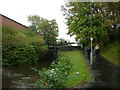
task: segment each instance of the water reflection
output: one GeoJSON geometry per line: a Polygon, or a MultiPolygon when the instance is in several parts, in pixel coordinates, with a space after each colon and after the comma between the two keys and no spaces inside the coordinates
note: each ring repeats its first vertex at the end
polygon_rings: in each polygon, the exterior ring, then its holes
{"type": "Polygon", "coordinates": [[[32,69],[33,68],[40,69],[44,67],[49,67],[51,62],[52,61],[44,61],[38,65],[32,66],[19,66],[5,67],[6,66],[2,67],[2,88],[34,88],[34,86],[35,82],[39,79],[37,78],[41,78],[37,75],[39,74],[32,69]]]}

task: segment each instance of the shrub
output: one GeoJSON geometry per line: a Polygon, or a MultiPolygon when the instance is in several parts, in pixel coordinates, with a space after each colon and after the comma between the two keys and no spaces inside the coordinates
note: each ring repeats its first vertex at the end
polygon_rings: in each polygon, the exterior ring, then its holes
{"type": "Polygon", "coordinates": [[[24,65],[27,64],[25,65],[30,64],[37,63],[38,57],[33,47],[31,46],[27,47],[29,46],[25,47],[21,46],[22,47],[18,46],[20,47],[16,47],[12,50],[8,49],[10,50],[6,50],[9,52],[4,53],[3,56],[3,65],[24,65]]]}
{"type": "Polygon", "coordinates": [[[26,31],[26,33],[29,31],[16,30],[12,28],[8,27],[3,27],[2,42],[2,47],[3,61],[3,65],[16,65],[20,64],[21,65],[26,64],[30,64],[37,63],[38,61],[39,55],[43,55],[45,52],[47,48],[48,47],[43,46],[44,44],[44,39],[43,41],[42,37],[38,36],[34,36],[34,37],[28,35],[30,34],[25,34],[26,31]]]}
{"type": "Polygon", "coordinates": [[[37,35],[38,34],[34,32],[30,29],[26,30],[28,31],[24,30],[19,30],[19,32],[20,32],[27,36],[28,37],[33,37],[37,35]]]}
{"type": "Polygon", "coordinates": [[[71,66],[71,65],[68,60],[68,58],[61,55],[59,55],[63,57],[58,57],[57,61],[53,61],[52,65],[51,63],[51,68],[47,69],[37,70],[35,70],[39,72],[40,78],[37,82],[36,86],[40,88],[55,88],[53,89],[58,88],[65,88],[65,83],[67,79],[67,77],[69,73],[71,66]]]}
{"type": "Polygon", "coordinates": [[[42,59],[44,58],[46,53],[47,53],[48,49],[48,48],[45,44],[45,42],[40,35],[37,35],[31,38],[31,43],[30,43],[34,48],[39,58],[42,59]]]}

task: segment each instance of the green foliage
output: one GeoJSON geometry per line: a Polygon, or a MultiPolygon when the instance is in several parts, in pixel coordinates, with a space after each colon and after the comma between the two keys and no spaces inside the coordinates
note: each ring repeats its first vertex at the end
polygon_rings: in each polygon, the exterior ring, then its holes
{"type": "Polygon", "coordinates": [[[67,21],[66,23],[68,26],[69,31],[68,32],[69,35],[76,35],[76,40],[82,39],[89,40],[90,40],[91,34],[94,39],[95,42],[108,42],[108,40],[112,41],[113,35],[114,37],[113,32],[117,31],[116,30],[116,28],[120,21],[119,13],[120,13],[119,7],[119,3],[105,3],[95,2],[91,3],[87,2],[88,3],[80,2],[70,2],[65,5],[67,6],[62,6],[62,10],[65,17],[67,21]],[[114,6],[114,10],[113,8],[112,10],[110,5],[112,5],[114,6]],[[106,39],[101,38],[100,40],[100,37],[107,37],[107,39],[105,38],[106,39]]]}
{"type": "Polygon", "coordinates": [[[29,38],[29,37],[33,37],[37,35],[37,33],[33,32],[29,27],[27,31],[25,30],[20,30],[19,32],[23,33],[25,35],[29,38]]]}
{"type": "Polygon", "coordinates": [[[35,48],[28,46],[30,47],[26,46],[28,47],[20,46],[22,47],[18,46],[20,47],[15,47],[15,48],[11,50],[12,49],[9,49],[5,50],[7,51],[3,50],[3,65],[8,65],[6,64],[11,65],[21,65],[30,64],[37,63],[38,59],[38,57],[34,49],[35,48]]]}
{"type": "Polygon", "coordinates": [[[41,61],[43,58],[44,58],[47,53],[46,53],[48,50],[48,48],[45,44],[45,42],[42,37],[43,36],[37,35],[35,36],[30,39],[31,41],[31,43],[30,43],[34,48],[35,49],[36,53],[38,56],[41,61]]]}
{"type": "Polygon", "coordinates": [[[56,39],[58,38],[56,38],[58,35],[58,26],[55,19],[51,20],[49,20],[39,17],[41,16],[36,15],[30,16],[32,15],[28,16],[28,21],[32,24],[28,27],[36,33],[38,33],[43,36],[43,37],[47,44],[52,44],[56,43],[56,39]]]}
{"type": "Polygon", "coordinates": [[[119,59],[120,61],[119,56],[120,56],[119,53],[120,49],[117,47],[119,46],[118,42],[113,42],[115,43],[112,43],[108,45],[107,46],[102,48],[101,50],[101,54],[108,60],[114,64],[119,65],[120,67],[120,63],[119,59]]]}
{"type": "Polygon", "coordinates": [[[54,89],[61,88],[76,88],[78,86],[86,86],[86,84],[87,84],[93,80],[92,75],[90,72],[88,67],[85,61],[85,59],[81,52],[79,51],[69,51],[65,52],[62,52],[58,53],[58,57],[56,61],[53,61],[50,68],[48,69],[45,68],[41,70],[39,70],[33,69],[38,72],[40,76],[40,78],[35,85],[37,86],[35,87],[44,88],[50,88],[54,89]],[[79,75],[76,75],[76,72],[79,72],[79,75]]]}
{"type": "Polygon", "coordinates": [[[37,83],[36,86],[40,88],[55,88],[53,89],[58,88],[65,88],[65,84],[67,79],[69,79],[67,77],[69,74],[69,70],[70,72],[71,65],[68,60],[70,60],[68,58],[63,56],[64,55],[60,55],[57,60],[58,61],[53,61],[52,65],[51,63],[51,68],[47,69],[37,70],[35,70],[39,72],[40,78],[37,83]]]}
{"type": "Polygon", "coordinates": [[[70,51],[62,52],[62,53],[65,57],[69,57],[69,61],[72,65],[71,70],[70,68],[69,76],[68,74],[69,79],[66,80],[66,87],[69,88],[76,88],[78,85],[78,87],[85,86],[90,82],[93,80],[92,75],[92,73],[90,71],[89,66],[88,66],[84,56],[83,56],[81,51],[75,50],[77,51],[70,51]],[[76,72],[79,72],[79,75],[77,76],[76,77],[76,72]]]}
{"type": "Polygon", "coordinates": [[[37,36],[32,35],[35,37],[32,37],[29,32],[29,34],[27,33],[30,31],[20,30],[16,30],[10,27],[3,27],[2,30],[3,30],[2,33],[3,31],[2,38],[2,47],[3,61],[3,65],[21,65],[37,63],[38,61],[38,59],[40,55],[43,56],[43,55],[47,49],[47,47],[43,46],[44,44],[44,40],[41,38],[43,37],[37,36]],[[39,50],[39,54],[38,52],[39,50]]]}
{"type": "Polygon", "coordinates": [[[54,61],[51,65],[52,68],[59,68],[62,72],[66,72],[68,75],[69,69],[70,71],[71,63],[69,62],[69,58],[65,56],[61,53],[58,53],[59,55],[56,61],[54,61]]]}
{"type": "Polygon", "coordinates": [[[87,41],[84,39],[82,39],[78,42],[82,44],[87,44],[87,41]]]}

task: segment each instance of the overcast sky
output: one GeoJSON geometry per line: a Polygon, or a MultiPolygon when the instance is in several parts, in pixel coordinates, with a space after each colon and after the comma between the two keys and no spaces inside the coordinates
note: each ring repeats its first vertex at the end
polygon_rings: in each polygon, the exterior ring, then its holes
{"type": "Polygon", "coordinates": [[[64,5],[65,1],[63,0],[1,0],[0,3],[0,13],[18,22],[27,26],[29,25],[29,22],[27,20],[27,16],[31,15],[35,15],[35,14],[40,16],[41,17],[46,18],[50,20],[51,19],[56,19],[57,22],[59,27],[59,38],[64,38],[68,40],[74,41],[74,37],[68,37],[70,36],[66,35],[67,31],[67,27],[64,22],[65,22],[64,16],[63,15],[61,11],[61,5],[64,5]]]}

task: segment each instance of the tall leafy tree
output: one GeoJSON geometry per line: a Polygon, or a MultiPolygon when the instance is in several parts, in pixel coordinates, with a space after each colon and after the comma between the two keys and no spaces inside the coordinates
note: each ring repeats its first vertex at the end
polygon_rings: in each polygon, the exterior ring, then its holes
{"type": "MultiPolygon", "coordinates": [[[[62,6],[62,10],[65,17],[67,21],[66,23],[68,26],[68,31],[69,29],[68,33],[69,35],[73,35],[75,34],[76,36],[76,40],[81,39],[81,40],[85,40],[89,41],[91,36],[91,34],[94,39],[94,41],[101,42],[105,42],[109,39],[110,39],[111,35],[110,37],[110,31],[113,26],[112,27],[113,23],[114,22],[118,23],[120,22],[116,19],[117,20],[113,20],[120,15],[118,15],[119,11],[118,10],[114,10],[116,11],[110,9],[109,4],[111,3],[94,3],[96,2],[92,3],[88,2],[87,3],[79,2],[69,2],[71,3],[67,3],[66,6],[62,6]]],[[[115,7],[118,9],[118,6],[115,7]]]]}
{"type": "Polygon", "coordinates": [[[38,24],[41,22],[39,21],[43,19],[39,16],[37,15],[31,16],[33,15],[29,15],[28,18],[28,22],[30,22],[30,24],[29,28],[35,32],[37,32],[39,29],[38,24]]]}
{"type": "Polygon", "coordinates": [[[31,23],[30,28],[41,35],[42,35],[47,44],[52,44],[56,43],[56,41],[58,34],[58,26],[55,19],[51,20],[49,20],[42,18],[41,17],[36,15],[32,16],[31,15],[28,17],[28,21],[31,23]]]}
{"type": "Polygon", "coordinates": [[[107,3],[102,3],[98,5],[102,7],[102,13],[104,21],[102,22],[102,26],[105,28],[108,33],[108,34],[110,41],[113,41],[118,38],[115,37],[119,36],[117,34],[118,32],[116,28],[117,28],[117,27],[120,23],[120,7],[119,9],[120,3],[118,2],[111,2],[107,3]]]}

